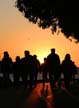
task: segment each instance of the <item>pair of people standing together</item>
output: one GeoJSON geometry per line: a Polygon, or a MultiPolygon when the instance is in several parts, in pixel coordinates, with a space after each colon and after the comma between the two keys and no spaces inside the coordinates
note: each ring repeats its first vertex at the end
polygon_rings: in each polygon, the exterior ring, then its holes
{"type": "Polygon", "coordinates": [[[51,52],[47,57],[45,60],[45,65],[47,69],[47,71],[49,75],[50,84],[51,82],[54,88],[55,87],[55,83],[58,82],[59,82],[59,86],[60,84],[60,77],[62,72],[64,76],[64,81],[66,89],[67,88],[69,88],[69,84],[72,79],[74,75],[77,71],[76,65],[74,63],[71,59],[70,54],[66,54],[65,57],[65,59],[61,62],[63,63],[60,63],[60,59],[58,54],[55,53],[55,49],[53,48],[52,47],[51,52]]]}

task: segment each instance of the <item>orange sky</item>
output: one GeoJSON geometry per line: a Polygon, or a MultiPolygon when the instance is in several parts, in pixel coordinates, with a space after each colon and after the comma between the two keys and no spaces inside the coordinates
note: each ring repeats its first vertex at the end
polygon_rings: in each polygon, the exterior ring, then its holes
{"type": "Polygon", "coordinates": [[[8,51],[13,60],[15,60],[16,55],[20,55],[18,56],[23,57],[24,55],[24,50],[26,50],[28,49],[32,55],[35,54],[37,54],[39,60],[42,61],[43,61],[43,58],[47,56],[50,52],[50,49],[54,47],[55,49],[56,47],[56,53],[58,53],[60,57],[61,61],[63,60],[66,53],[70,53],[71,55],[72,60],[76,62],[75,63],[78,67],[79,65],[79,44],[74,43],[74,41],[72,41],[72,42],[65,38],[61,32],[58,36],[55,33],[53,36],[50,29],[47,29],[43,30],[36,25],[32,24],[33,23],[28,22],[28,20],[24,18],[24,16],[14,7],[15,1],[16,0],[0,0],[0,59],[2,59],[3,53],[6,49],[8,51]]]}

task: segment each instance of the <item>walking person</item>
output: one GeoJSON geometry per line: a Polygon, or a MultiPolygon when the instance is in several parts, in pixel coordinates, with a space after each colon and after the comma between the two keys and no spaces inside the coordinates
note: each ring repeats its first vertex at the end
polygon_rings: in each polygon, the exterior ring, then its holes
{"type": "Polygon", "coordinates": [[[46,80],[47,82],[47,73],[48,75],[47,66],[47,58],[45,56],[44,61],[41,65],[41,69],[43,82],[43,88],[45,85],[46,80]]]}
{"type": "Polygon", "coordinates": [[[20,80],[19,82],[20,78],[21,76],[22,78],[22,65],[21,61],[20,56],[16,56],[16,60],[13,64],[13,72],[14,82],[14,86],[17,87],[19,86],[20,80]]]}
{"type": "Polygon", "coordinates": [[[65,86],[68,90],[70,86],[70,81],[72,81],[74,73],[75,75],[77,71],[77,68],[73,61],[72,62],[70,54],[66,54],[64,60],[62,62],[62,71],[64,75],[64,78],[65,86]]]}
{"type": "Polygon", "coordinates": [[[53,49],[52,47],[51,52],[47,57],[47,66],[49,74],[49,78],[50,82],[54,85],[51,86],[55,87],[55,83],[59,80],[60,72],[60,60],[59,55],[54,52],[56,51],[54,47],[53,49]]]}
{"type": "Polygon", "coordinates": [[[40,67],[40,62],[37,58],[37,55],[35,53],[33,56],[32,68],[33,76],[33,83],[35,87],[37,85],[37,81],[38,73],[40,70],[39,71],[40,67]]]}
{"type": "Polygon", "coordinates": [[[1,66],[1,70],[3,74],[4,84],[5,86],[9,86],[10,82],[10,76],[9,76],[12,70],[12,67],[13,63],[11,57],[9,55],[8,51],[6,51],[2,54],[4,55],[2,59],[1,66]]]}
{"type": "Polygon", "coordinates": [[[32,86],[33,81],[32,70],[32,55],[29,54],[31,53],[27,50],[25,50],[24,53],[25,57],[21,59],[22,65],[22,71],[23,69],[22,77],[24,85],[24,87],[27,87],[28,83],[31,88],[32,86]],[[28,77],[29,79],[29,84],[28,81],[28,77]]]}

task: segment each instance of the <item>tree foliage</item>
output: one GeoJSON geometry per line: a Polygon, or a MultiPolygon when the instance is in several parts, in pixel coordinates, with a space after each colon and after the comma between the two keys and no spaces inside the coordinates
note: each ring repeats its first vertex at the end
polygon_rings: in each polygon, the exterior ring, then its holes
{"type": "Polygon", "coordinates": [[[22,12],[25,17],[26,18],[30,21],[34,23],[34,24],[38,24],[38,26],[43,28],[43,29],[47,28],[51,28],[52,32],[56,32],[57,28],[61,28],[61,32],[64,33],[67,38],[71,37],[70,36],[74,38],[75,40],[79,41],[79,17],[78,15],[79,5],[77,0],[16,0],[16,6],[20,12],[22,12]]]}

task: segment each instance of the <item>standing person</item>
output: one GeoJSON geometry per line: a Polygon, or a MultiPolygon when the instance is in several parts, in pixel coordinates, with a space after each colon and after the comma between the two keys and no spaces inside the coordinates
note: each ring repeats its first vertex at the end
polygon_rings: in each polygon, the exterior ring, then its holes
{"type": "Polygon", "coordinates": [[[11,57],[9,57],[9,55],[7,51],[5,51],[4,54],[3,59],[2,57],[1,68],[3,75],[3,77],[5,82],[5,86],[8,86],[10,81],[9,74],[11,73],[12,69],[12,63],[13,65],[11,57]]]}
{"type": "Polygon", "coordinates": [[[47,66],[49,74],[49,78],[50,82],[54,83],[53,84],[53,87],[55,87],[56,80],[57,81],[58,81],[60,73],[59,69],[60,71],[60,60],[59,55],[55,53],[55,49],[53,48],[52,47],[51,52],[47,57],[47,66]]]}
{"type": "Polygon", "coordinates": [[[37,79],[40,66],[40,62],[37,58],[37,55],[35,53],[33,56],[33,61],[32,66],[33,70],[32,68],[33,76],[33,80],[35,87],[37,84],[37,79]]]}
{"type": "Polygon", "coordinates": [[[45,85],[45,81],[47,81],[47,72],[48,74],[47,67],[47,58],[45,56],[44,61],[41,65],[41,69],[43,82],[43,88],[45,85]]]}
{"type": "Polygon", "coordinates": [[[16,60],[13,64],[13,72],[14,82],[14,86],[17,87],[18,87],[19,83],[20,76],[21,78],[22,76],[22,65],[21,61],[20,56],[16,56],[16,60]]]}
{"type": "Polygon", "coordinates": [[[77,70],[76,66],[72,60],[71,61],[71,57],[70,54],[66,54],[65,57],[65,58],[62,62],[62,71],[64,75],[64,78],[65,86],[68,90],[70,86],[70,81],[71,81],[74,74],[76,74],[77,70]]]}
{"type": "Polygon", "coordinates": [[[2,73],[1,70],[1,60],[0,63],[0,73],[2,73]]]}
{"type": "Polygon", "coordinates": [[[29,76],[30,87],[32,87],[33,80],[32,71],[32,55],[29,54],[31,53],[27,50],[25,50],[24,53],[25,57],[21,59],[22,63],[22,68],[23,72],[22,77],[24,84],[25,87],[27,87],[28,82],[28,78],[29,76]]]}

